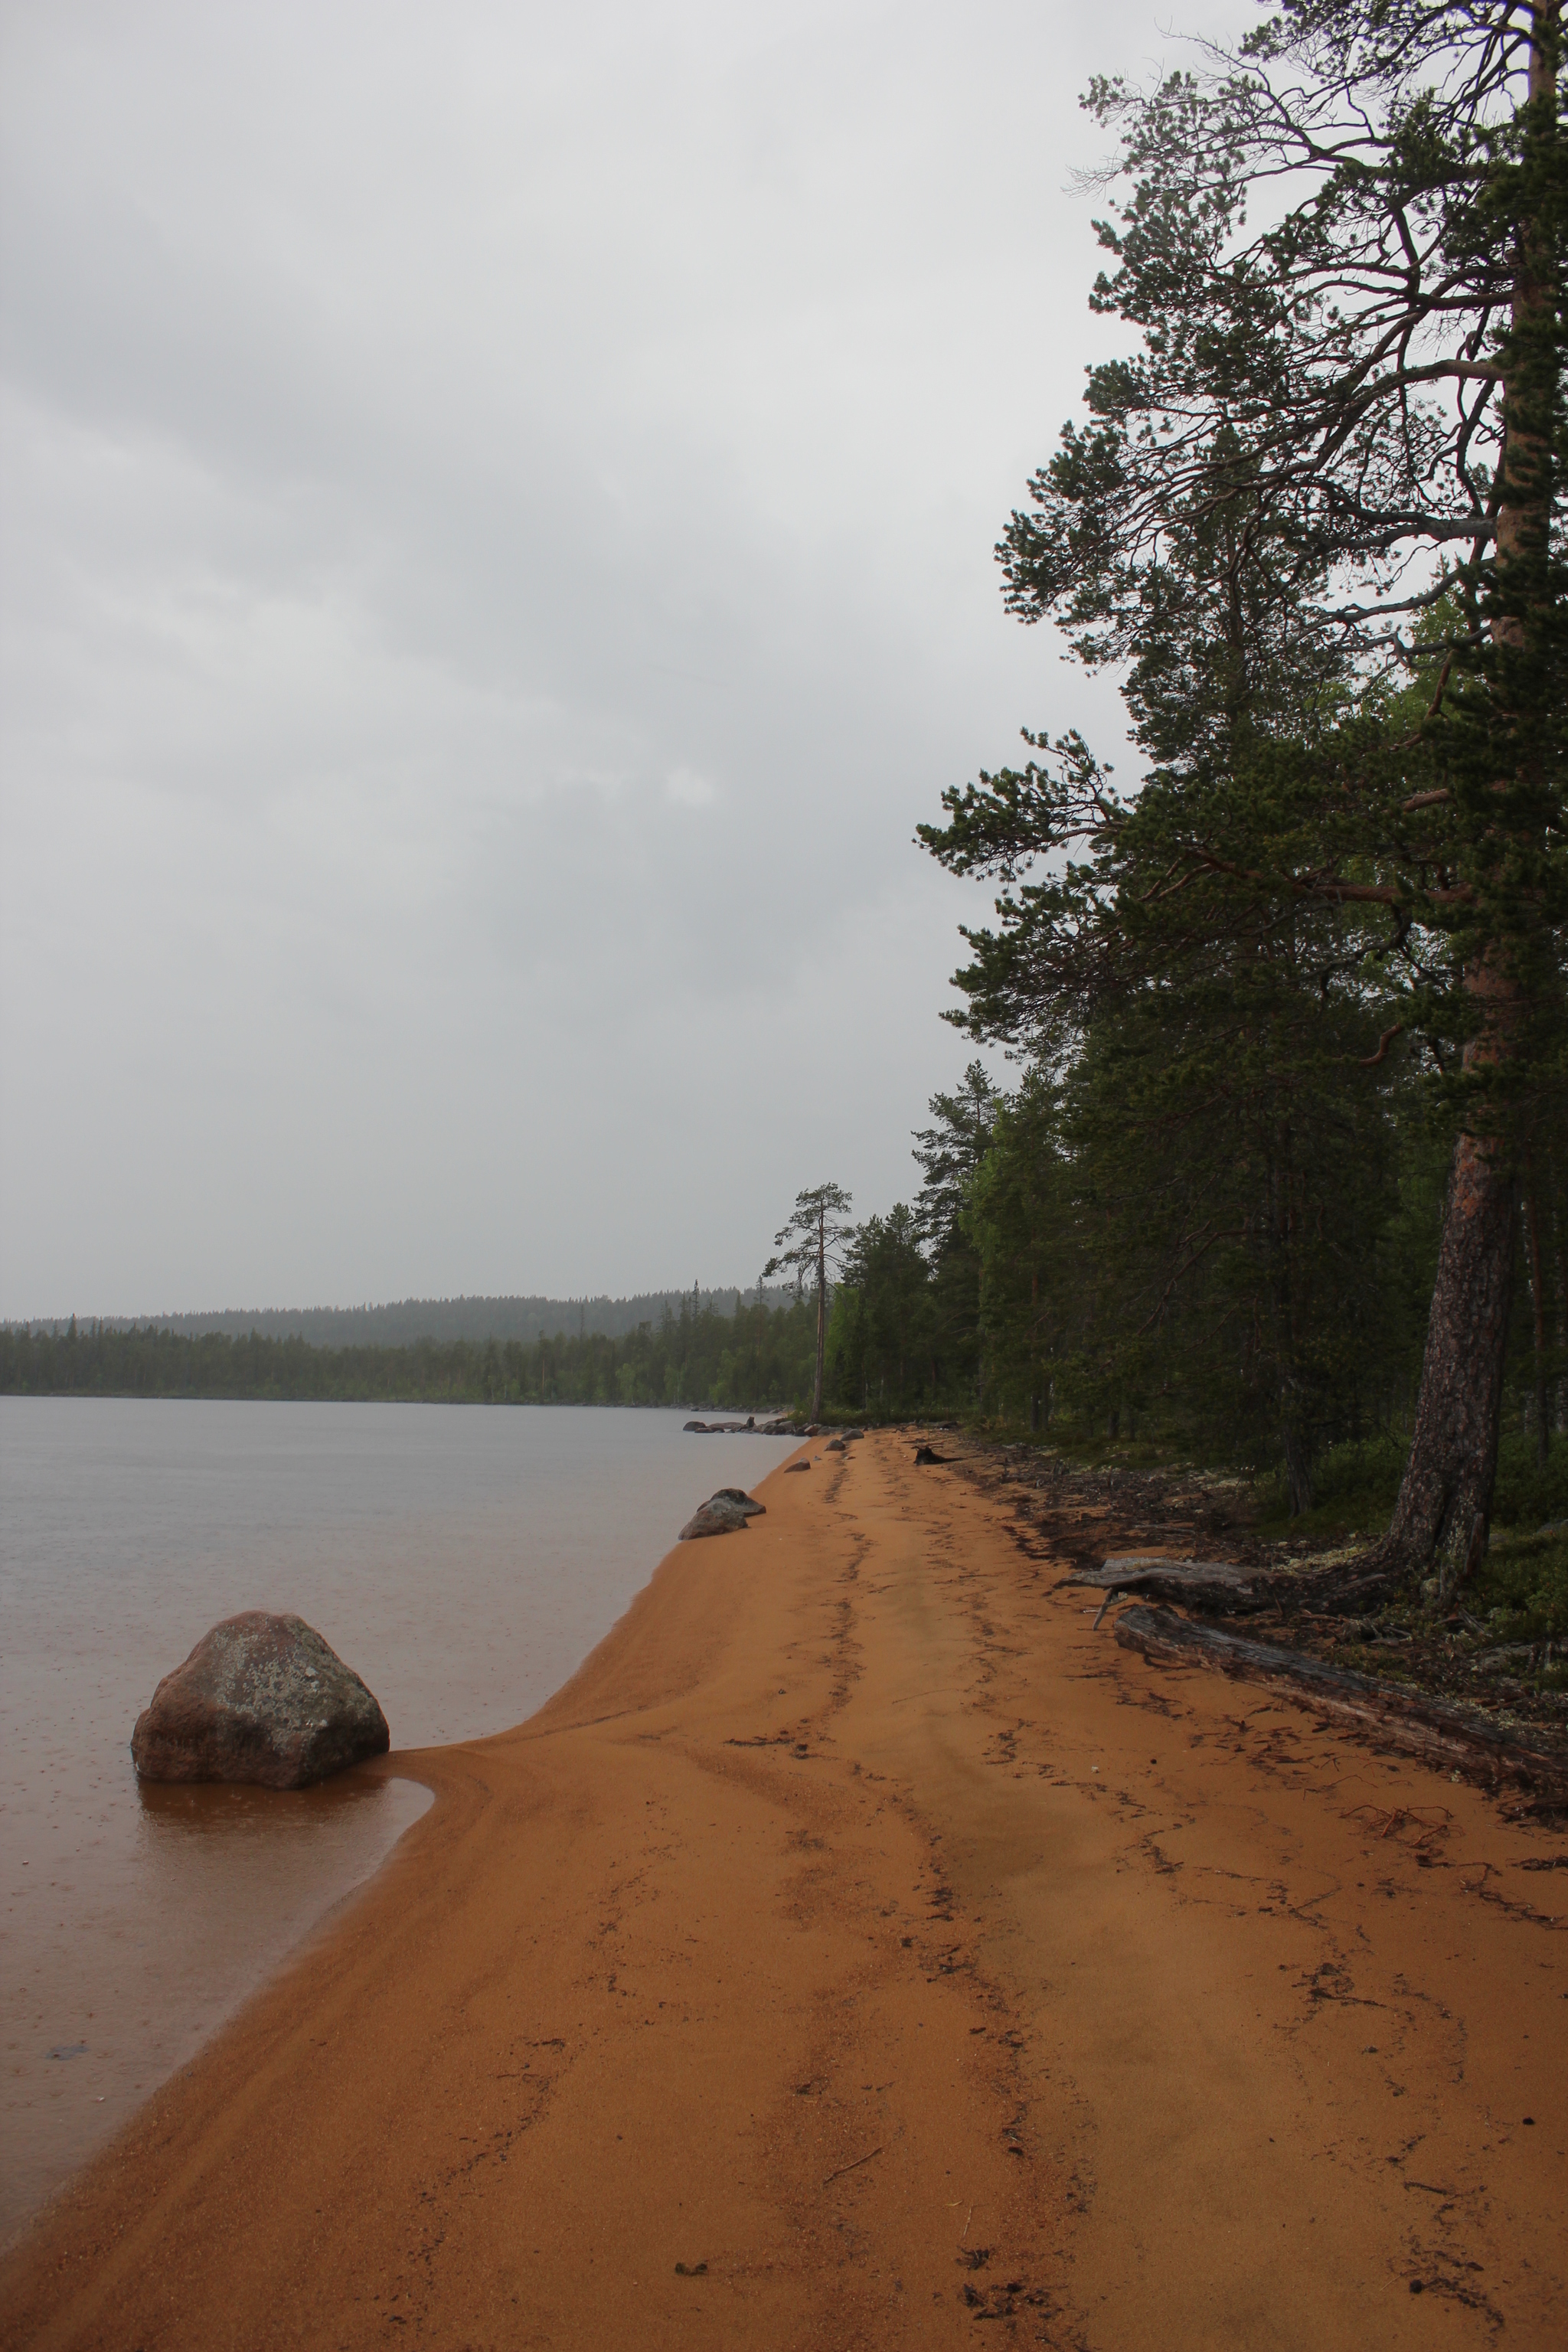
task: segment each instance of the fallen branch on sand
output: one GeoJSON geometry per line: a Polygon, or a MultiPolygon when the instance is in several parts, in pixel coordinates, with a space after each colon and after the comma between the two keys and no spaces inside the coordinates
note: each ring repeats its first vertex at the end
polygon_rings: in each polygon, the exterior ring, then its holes
{"type": "Polygon", "coordinates": [[[1130,1554],[1109,1557],[1099,1570],[1079,1569],[1059,1580],[1057,1589],[1074,1586],[1106,1591],[1108,1599],[1117,1592],[1145,1592],[1155,1598],[1230,1609],[1258,1606],[1247,1571],[1231,1563],[1145,1554],[1130,1554]]]}
{"type": "Polygon", "coordinates": [[[838,2168],[825,2177],[822,2185],[826,2187],[837,2179],[861,2167],[883,2152],[883,2147],[879,2146],[862,2156],[838,2168]]]}
{"type": "Polygon", "coordinates": [[[1484,1725],[1445,1703],[1303,1654],[1183,1619],[1172,1611],[1134,1605],[1124,1611],[1114,1628],[1117,1643],[1160,1662],[1212,1667],[1237,1678],[1289,1685],[1290,1696],[1314,1711],[1385,1744],[1492,1783],[1506,1779],[1539,1795],[1568,1802],[1568,1764],[1521,1733],[1484,1725]]]}

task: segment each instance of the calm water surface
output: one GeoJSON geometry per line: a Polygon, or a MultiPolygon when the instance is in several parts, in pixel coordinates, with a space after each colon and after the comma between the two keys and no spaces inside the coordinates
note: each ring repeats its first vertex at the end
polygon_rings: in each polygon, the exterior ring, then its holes
{"type": "Polygon", "coordinates": [[[561,1684],[629,1603],[697,1502],[719,1484],[752,1486],[790,1450],[786,1440],[682,1437],[680,1412],[0,1398],[0,2236],[6,2235],[172,2072],[321,1916],[369,1874],[430,1799],[416,1783],[342,1778],[309,1791],[141,1787],[129,1762],[128,1736],[155,1684],[219,1618],[247,1608],[298,1611],[365,1679],[387,1713],[395,1749],[494,1732],[523,1718],[561,1684]]]}

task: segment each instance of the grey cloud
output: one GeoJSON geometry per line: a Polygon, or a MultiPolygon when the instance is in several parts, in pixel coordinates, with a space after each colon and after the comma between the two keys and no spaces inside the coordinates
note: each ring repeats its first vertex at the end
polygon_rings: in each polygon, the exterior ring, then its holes
{"type": "Polygon", "coordinates": [[[868,1210],[910,1189],[908,1131],[964,1056],[937,1019],[976,894],[941,877],[909,840],[946,784],[1011,756],[1020,723],[1083,724],[1114,749],[1118,707],[1000,612],[990,544],[1109,335],[1087,315],[1092,209],[1059,193],[1097,137],[1073,100],[1090,69],[1140,69],[1159,41],[1150,9],[709,7],[120,6],[60,1],[5,15],[4,1060],[9,1121],[1,1312],[22,1313],[742,1279],[797,1185],[836,1174],[868,1210]]]}

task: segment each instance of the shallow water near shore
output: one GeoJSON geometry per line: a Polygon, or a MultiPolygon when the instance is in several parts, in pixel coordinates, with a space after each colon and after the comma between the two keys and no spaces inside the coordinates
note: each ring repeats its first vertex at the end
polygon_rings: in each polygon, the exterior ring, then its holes
{"type": "Polygon", "coordinates": [[[683,1437],[680,1412],[5,1398],[0,1401],[0,2238],[5,2238],[169,2075],[301,1937],[371,1872],[430,1800],[416,1783],[347,1774],[311,1791],[140,1787],[130,1764],[129,1731],[157,1682],[217,1619],[249,1606],[298,1611],[363,1675],[388,1714],[395,1750],[482,1735],[523,1719],[567,1678],[644,1583],[695,1505],[719,1484],[752,1486],[790,1451],[787,1439],[683,1437]]]}

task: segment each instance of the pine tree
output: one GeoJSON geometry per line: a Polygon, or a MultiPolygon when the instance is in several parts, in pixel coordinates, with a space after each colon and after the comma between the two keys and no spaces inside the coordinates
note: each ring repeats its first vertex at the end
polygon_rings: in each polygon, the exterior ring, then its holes
{"type": "Polygon", "coordinates": [[[1092,304],[1140,331],[1135,354],[1089,371],[1088,427],[1069,426],[998,549],[1015,613],[1063,623],[1086,662],[1125,664],[1136,736],[1153,763],[1140,799],[1122,803],[1081,740],[1027,739],[1043,758],[947,799],[948,824],[921,832],[950,866],[1002,877],[999,929],[972,933],[965,1022],[976,1034],[1058,1043],[1081,1034],[1087,1001],[1165,971],[1180,943],[1291,950],[1321,989],[1384,1019],[1361,1061],[1378,1068],[1399,1034],[1418,1041],[1448,1092],[1458,1128],[1409,1464],[1381,1565],[1451,1587],[1484,1550],[1493,1486],[1521,1169],[1562,1014],[1561,931],[1568,904],[1563,772],[1568,669],[1563,520],[1565,166],[1559,0],[1293,0],[1239,46],[1142,94],[1099,81],[1087,103],[1121,142],[1107,180],[1128,189],[1099,233],[1111,259],[1092,304]],[[1430,699],[1404,727],[1399,689],[1417,668],[1433,673],[1430,699]]]}
{"type": "Polygon", "coordinates": [[[816,1328],[812,1419],[820,1420],[823,1398],[829,1282],[840,1249],[853,1230],[841,1220],[851,1205],[852,1196],[836,1184],[828,1183],[798,1192],[791,1219],[775,1235],[776,1256],[771,1257],[763,1270],[763,1281],[783,1268],[794,1268],[800,1284],[809,1271],[815,1276],[816,1328]]]}

